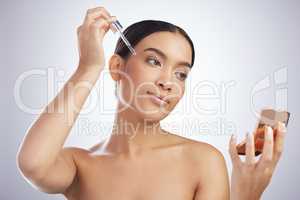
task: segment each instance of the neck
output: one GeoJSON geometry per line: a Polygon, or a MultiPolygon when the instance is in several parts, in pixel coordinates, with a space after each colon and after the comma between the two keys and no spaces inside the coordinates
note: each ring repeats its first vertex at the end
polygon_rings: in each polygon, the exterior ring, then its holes
{"type": "Polygon", "coordinates": [[[166,136],[166,132],[161,128],[159,121],[152,121],[139,117],[135,111],[129,108],[121,111],[121,107],[119,104],[118,107],[115,118],[112,132],[105,142],[103,147],[106,151],[114,153],[122,153],[126,154],[133,155],[144,150],[150,149],[158,145],[158,143],[162,141],[162,138],[166,136]]]}

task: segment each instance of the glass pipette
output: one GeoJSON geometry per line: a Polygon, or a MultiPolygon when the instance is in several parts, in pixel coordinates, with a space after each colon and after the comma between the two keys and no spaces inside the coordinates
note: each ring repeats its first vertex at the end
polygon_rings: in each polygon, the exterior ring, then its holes
{"type": "Polygon", "coordinates": [[[113,32],[117,32],[115,31],[119,32],[119,34],[121,38],[130,51],[133,55],[136,55],[136,52],[122,32],[122,28],[123,28],[119,21],[117,20],[115,21],[113,21],[112,24],[114,26],[115,30],[113,30],[113,32]]]}

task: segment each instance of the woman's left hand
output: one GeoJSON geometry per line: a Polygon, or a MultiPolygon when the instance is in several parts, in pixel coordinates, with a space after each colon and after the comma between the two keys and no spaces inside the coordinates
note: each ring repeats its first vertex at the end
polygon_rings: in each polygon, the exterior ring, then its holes
{"type": "Polygon", "coordinates": [[[229,151],[231,158],[233,166],[232,174],[231,179],[231,200],[259,200],[262,194],[270,182],[272,176],[275,168],[279,160],[282,153],[283,149],[284,138],[286,133],[286,128],[284,124],[278,121],[276,130],[277,132],[275,140],[273,138],[273,129],[270,127],[265,127],[264,132],[265,137],[264,142],[263,151],[261,156],[257,162],[255,156],[255,152],[254,139],[253,134],[247,134],[246,151],[246,155],[244,163],[240,158],[236,149],[236,139],[233,135],[230,140],[230,146],[229,151]]]}

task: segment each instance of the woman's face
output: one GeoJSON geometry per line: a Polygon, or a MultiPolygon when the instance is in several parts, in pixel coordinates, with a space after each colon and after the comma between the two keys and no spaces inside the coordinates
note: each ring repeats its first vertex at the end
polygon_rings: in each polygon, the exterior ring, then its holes
{"type": "Polygon", "coordinates": [[[119,89],[118,93],[121,98],[121,102],[126,103],[131,108],[142,118],[152,121],[158,121],[164,118],[172,111],[184,94],[185,88],[185,80],[190,70],[192,51],[189,43],[180,33],[164,32],[156,32],[146,37],[135,46],[136,55],[129,57],[127,62],[119,85],[119,89]]]}

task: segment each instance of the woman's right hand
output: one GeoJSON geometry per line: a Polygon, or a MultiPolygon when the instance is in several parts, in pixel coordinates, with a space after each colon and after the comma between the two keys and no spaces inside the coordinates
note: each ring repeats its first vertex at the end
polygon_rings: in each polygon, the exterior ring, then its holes
{"type": "Polygon", "coordinates": [[[103,40],[104,36],[110,28],[111,23],[116,20],[116,17],[110,15],[110,13],[103,7],[94,7],[96,8],[88,9],[83,23],[83,24],[77,28],[77,32],[79,48],[79,69],[88,70],[93,70],[100,71],[104,68],[105,62],[104,52],[103,45],[103,40]]]}

